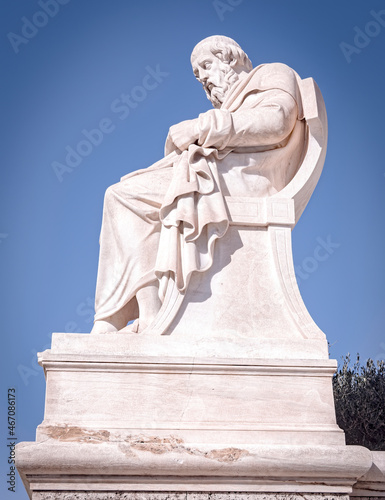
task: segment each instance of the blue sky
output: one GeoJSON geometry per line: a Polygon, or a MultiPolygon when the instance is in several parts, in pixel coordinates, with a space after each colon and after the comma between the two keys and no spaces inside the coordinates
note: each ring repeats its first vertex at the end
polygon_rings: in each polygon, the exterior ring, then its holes
{"type": "Polygon", "coordinates": [[[329,147],[323,174],[313,196],[293,234],[294,261],[299,273],[299,286],[307,308],[331,344],[331,357],[339,360],[348,352],[377,360],[385,358],[384,309],[385,246],[384,227],[385,202],[384,125],[385,107],[384,92],[385,5],[381,0],[310,2],[306,0],[217,0],[173,1],[87,0],[20,0],[13,2],[2,0],[0,21],[1,51],[2,158],[0,192],[0,272],[2,288],[2,395],[0,420],[2,436],[1,498],[24,499],[28,498],[19,480],[16,495],[6,490],[7,387],[17,389],[17,441],[34,440],[36,426],[43,420],[45,382],[42,369],[36,364],[36,353],[49,347],[51,331],[88,332],[91,328],[103,197],[105,189],[131,170],[147,167],[161,157],[169,125],[194,117],[211,107],[200,86],[194,79],[189,62],[190,51],[199,40],[213,34],[224,34],[237,40],[255,64],[280,61],[293,67],[303,78],[312,76],[321,88],[327,107],[329,123],[329,147]],[[60,172],[51,165],[64,164],[69,150],[83,147],[84,157],[72,158],[74,167],[60,172]],[[320,241],[334,243],[328,260],[315,261],[314,253],[320,241]],[[137,107],[121,109],[121,94],[136,92],[137,107]],[[78,145],[94,128],[104,131],[96,135],[92,148],[78,145]],[[138,90],[147,74],[156,72],[146,96],[138,90]],[[45,15],[43,5],[51,12],[45,15]]]}

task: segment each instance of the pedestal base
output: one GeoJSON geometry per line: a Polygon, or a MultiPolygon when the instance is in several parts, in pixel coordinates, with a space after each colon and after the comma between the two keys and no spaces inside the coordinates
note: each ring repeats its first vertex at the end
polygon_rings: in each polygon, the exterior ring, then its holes
{"type": "Polygon", "coordinates": [[[170,496],[204,494],[230,494],[236,499],[246,492],[290,498],[293,493],[345,495],[351,493],[353,484],[372,466],[372,455],[366,448],[345,446],[344,433],[336,426],[331,379],[336,363],[325,359],[255,359],[245,354],[243,358],[225,357],[178,357],[171,351],[169,356],[153,351],[150,355],[143,351],[139,336],[54,334],[52,349],[41,354],[39,360],[45,371],[47,382],[45,417],[38,429],[36,443],[18,443],[16,453],[18,470],[34,500],[110,499],[134,498],[151,499],[166,491],[170,496]]]}
{"type": "Polygon", "coordinates": [[[148,441],[159,439],[166,443],[182,443],[186,447],[209,443],[214,446],[226,448],[248,445],[320,445],[337,446],[345,444],[344,434],[336,423],[331,379],[337,363],[326,359],[266,359],[226,357],[176,356],[170,344],[170,354],[151,352],[150,356],[140,342],[141,335],[122,336],[118,334],[96,335],[54,334],[52,349],[41,354],[40,361],[46,372],[47,384],[44,422],[38,427],[37,440],[41,441],[51,438],[61,442],[91,440],[115,442],[123,441],[129,445],[141,439],[148,441]],[[132,352],[113,353],[123,336],[132,352]]]}
{"type": "Polygon", "coordinates": [[[252,493],[228,492],[224,493],[178,492],[145,492],[147,493],[139,492],[122,493],[116,492],[112,493],[82,492],[72,492],[62,493],[53,491],[49,492],[36,492],[31,500],[349,500],[349,496],[341,494],[282,494],[252,493]]]}
{"type": "Polygon", "coordinates": [[[151,498],[150,493],[171,492],[253,492],[282,494],[286,493],[321,493],[346,495],[351,493],[353,484],[372,466],[372,454],[363,447],[291,446],[247,446],[226,448],[203,445],[188,447],[177,443],[140,441],[130,444],[122,441],[114,443],[99,441],[63,443],[49,440],[41,443],[20,443],[17,448],[17,464],[26,485],[34,494],[53,491],[62,492],[107,492],[116,494],[115,498],[120,498],[117,493],[148,492],[141,498],[151,498]]]}

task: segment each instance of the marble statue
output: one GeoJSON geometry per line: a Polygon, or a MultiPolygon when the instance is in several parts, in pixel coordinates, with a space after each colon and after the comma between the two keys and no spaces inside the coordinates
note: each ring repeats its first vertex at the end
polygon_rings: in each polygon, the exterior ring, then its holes
{"type": "Polygon", "coordinates": [[[70,499],[123,499],[262,500],[348,500],[350,495],[363,498],[384,493],[385,461],[381,454],[358,446],[346,446],[344,432],[337,426],[331,381],[338,363],[329,359],[327,338],[312,319],[303,302],[295,278],[290,233],[310,199],[323,168],[327,142],[327,117],[322,95],[313,78],[302,79],[284,64],[266,64],[254,68],[236,41],[216,35],[203,40],[194,48],[191,60],[195,75],[215,108],[171,127],[166,142],[165,157],[147,169],[133,172],[107,190],[104,209],[93,335],[54,332],[51,347],[37,356],[47,378],[44,419],[38,427],[35,441],[16,444],[16,466],[32,500],[70,499]]]}
{"type": "Polygon", "coordinates": [[[171,127],[165,145],[165,158],[147,169],[136,171],[126,176],[118,183],[108,188],[106,192],[100,242],[100,254],[96,294],[95,321],[92,333],[123,332],[140,332],[150,325],[158,313],[171,280],[181,295],[186,292],[192,273],[205,273],[213,265],[215,243],[226,234],[229,226],[229,219],[225,196],[265,198],[280,192],[294,177],[302,161],[306,143],[306,122],[303,115],[297,75],[291,68],[281,63],[263,64],[253,69],[248,56],[234,40],[224,36],[211,36],[197,44],[191,55],[193,72],[214,108],[191,120],[186,120],[171,127]],[[136,320],[133,324],[126,326],[130,320],[136,320]]]}

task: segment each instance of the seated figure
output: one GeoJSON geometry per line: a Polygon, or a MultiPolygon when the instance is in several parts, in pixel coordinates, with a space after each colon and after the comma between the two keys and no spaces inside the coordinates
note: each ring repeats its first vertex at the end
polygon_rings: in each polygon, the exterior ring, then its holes
{"type": "Polygon", "coordinates": [[[105,197],[100,243],[100,254],[96,293],[95,322],[92,333],[125,332],[140,332],[149,326],[156,316],[164,299],[168,284],[172,280],[181,294],[186,291],[192,272],[206,272],[212,265],[215,244],[227,231],[230,224],[224,196],[251,197],[268,197],[282,190],[296,174],[304,155],[306,123],[303,117],[301,100],[296,73],[285,65],[278,63],[261,65],[253,69],[249,58],[235,41],[223,36],[213,36],[203,40],[194,48],[191,59],[194,75],[202,85],[214,108],[191,120],[184,121],[171,127],[165,144],[165,158],[147,169],[137,171],[124,177],[120,182],[108,188],[105,197]],[[136,320],[133,324],[126,326],[130,320],[136,320]]]}

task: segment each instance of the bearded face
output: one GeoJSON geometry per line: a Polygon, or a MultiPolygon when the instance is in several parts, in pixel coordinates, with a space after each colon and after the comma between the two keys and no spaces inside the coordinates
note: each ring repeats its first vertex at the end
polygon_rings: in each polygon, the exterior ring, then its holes
{"type": "Polygon", "coordinates": [[[239,76],[230,66],[226,64],[219,74],[218,83],[215,85],[211,83],[209,78],[209,85],[207,89],[204,84],[204,89],[208,98],[212,103],[215,108],[220,108],[224,100],[226,95],[234,83],[238,80],[239,76]]]}
{"type": "Polygon", "coordinates": [[[215,108],[220,108],[224,100],[226,95],[232,86],[238,79],[239,75],[235,69],[228,63],[222,60],[207,49],[202,48],[202,49],[194,61],[193,66],[194,74],[196,77],[202,84],[208,98],[212,103],[215,108]]]}

